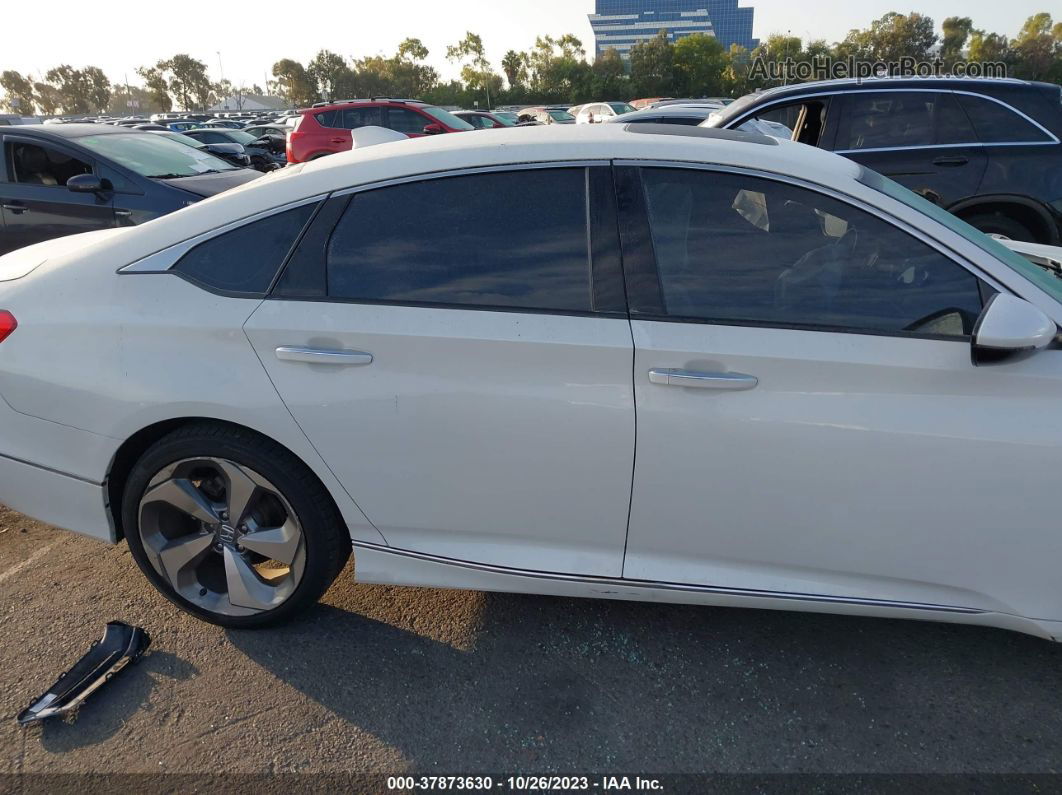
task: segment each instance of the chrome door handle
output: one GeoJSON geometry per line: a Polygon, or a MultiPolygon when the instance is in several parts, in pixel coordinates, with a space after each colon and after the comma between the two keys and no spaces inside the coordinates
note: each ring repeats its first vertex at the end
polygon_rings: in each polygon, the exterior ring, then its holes
{"type": "Polygon", "coordinates": [[[287,361],[350,366],[367,365],[373,362],[373,357],[371,353],[345,350],[333,350],[299,347],[282,346],[275,349],[276,357],[280,360],[287,361]]]}
{"type": "Polygon", "coordinates": [[[24,214],[29,212],[29,208],[24,205],[18,204],[5,204],[0,205],[4,209],[16,214],[24,214]]]}
{"type": "Polygon", "coordinates": [[[737,391],[750,390],[758,385],[758,378],[748,374],[725,372],[720,373],[710,372],[701,372],[669,368],[655,368],[649,370],[649,379],[651,383],[662,385],[719,390],[737,391]]]}

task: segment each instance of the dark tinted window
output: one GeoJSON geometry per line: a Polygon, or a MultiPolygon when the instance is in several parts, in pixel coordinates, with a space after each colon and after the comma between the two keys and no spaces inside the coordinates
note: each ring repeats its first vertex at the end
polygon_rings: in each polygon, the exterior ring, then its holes
{"type": "Polygon", "coordinates": [[[965,144],[978,142],[977,136],[966,113],[963,109],[954,95],[946,93],[936,95],[934,112],[935,116],[936,138],[936,144],[965,144]]]}
{"type": "Polygon", "coordinates": [[[1051,141],[1050,137],[1045,133],[1007,107],[987,98],[965,95],[959,95],[958,97],[974,126],[979,140],[984,143],[1030,142],[1051,141]]]}
{"type": "Polygon", "coordinates": [[[8,141],[5,145],[5,158],[7,162],[10,181],[24,184],[50,186],[65,186],[70,177],[93,172],[90,164],[50,146],[8,141]]]}
{"type": "Polygon", "coordinates": [[[847,103],[836,146],[837,150],[857,150],[890,147],[925,146],[934,145],[934,126],[933,113],[938,94],[927,92],[883,92],[879,93],[852,93],[847,96],[847,103]]]}
{"type": "Polygon", "coordinates": [[[338,122],[340,112],[337,110],[332,110],[314,114],[316,121],[322,126],[332,128],[340,126],[338,122]]]}
{"type": "Polygon", "coordinates": [[[419,134],[423,132],[426,125],[432,121],[414,111],[403,108],[390,107],[385,109],[387,116],[387,122],[386,126],[399,132],[419,134]]]}
{"type": "Polygon", "coordinates": [[[981,309],[978,280],[969,272],[912,236],[879,218],[818,193],[772,181],[738,175],[670,169],[646,169],[644,176],[653,240],[667,315],[694,319],[804,327],[808,326],[889,333],[904,332],[952,336],[968,335],[981,309]]]}
{"type": "Polygon", "coordinates": [[[315,208],[315,204],[309,204],[252,222],[203,242],[184,255],[173,268],[193,281],[220,291],[253,295],[265,293],[290,249],[315,208]]]}
{"type": "Polygon", "coordinates": [[[473,175],[431,180],[356,193],[333,234],[327,250],[329,296],[358,300],[588,312],[591,306],[586,220],[585,175],[584,169],[545,169],[473,175]]]}

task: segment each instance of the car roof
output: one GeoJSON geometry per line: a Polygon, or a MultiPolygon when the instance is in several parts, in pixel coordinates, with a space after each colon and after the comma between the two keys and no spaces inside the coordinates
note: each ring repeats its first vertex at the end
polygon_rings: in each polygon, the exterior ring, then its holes
{"type": "Polygon", "coordinates": [[[130,127],[123,127],[105,124],[79,123],[62,124],[19,126],[4,131],[10,134],[29,134],[44,137],[71,139],[92,135],[127,134],[139,134],[147,131],[135,130],[130,127]]]}
{"type": "Polygon", "coordinates": [[[615,122],[632,120],[649,117],[669,117],[673,116],[705,119],[713,112],[721,107],[702,104],[691,103],[686,105],[680,104],[641,109],[615,117],[615,122]]]}
{"type": "Polygon", "coordinates": [[[965,86],[994,87],[1026,87],[1037,85],[1032,82],[1011,78],[981,78],[948,76],[902,77],[883,76],[859,79],[855,78],[819,81],[814,81],[770,88],[756,94],[757,98],[774,98],[782,96],[828,91],[848,91],[881,88],[897,89],[902,88],[953,88],[965,86]]]}
{"type": "Polygon", "coordinates": [[[598,125],[554,125],[497,129],[489,136],[458,133],[403,140],[359,148],[282,169],[141,226],[115,243],[129,262],[196,234],[296,202],[324,197],[335,191],[410,177],[482,168],[564,163],[580,164],[618,160],[704,163],[774,172],[842,189],[854,183],[862,167],[852,161],[817,148],[756,134],[673,125],[636,124],[606,124],[598,125]]]}

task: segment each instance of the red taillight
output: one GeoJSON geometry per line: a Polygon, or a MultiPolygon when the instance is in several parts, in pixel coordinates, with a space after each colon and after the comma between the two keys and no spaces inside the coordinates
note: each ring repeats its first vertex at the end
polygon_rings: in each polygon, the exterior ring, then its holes
{"type": "Polygon", "coordinates": [[[2,342],[16,329],[18,324],[16,318],[9,312],[5,310],[0,310],[0,342],[2,342]]]}

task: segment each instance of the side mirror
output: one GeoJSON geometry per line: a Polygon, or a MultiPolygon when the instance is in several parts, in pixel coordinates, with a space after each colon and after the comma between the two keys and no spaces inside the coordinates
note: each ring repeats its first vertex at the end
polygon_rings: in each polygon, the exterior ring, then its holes
{"type": "Polygon", "coordinates": [[[105,190],[104,181],[99,177],[93,174],[80,174],[74,176],[67,180],[66,187],[71,191],[77,193],[98,193],[105,190]]]}
{"type": "Polygon", "coordinates": [[[1042,311],[1029,302],[1009,294],[998,293],[992,297],[984,308],[974,328],[972,344],[972,360],[975,365],[993,364],[1022,355],[1027,355],[1045,347],[1053,341],[1058,333],[1057,325],[1042,311]]]}
{"type": "Polygon", "coordinates": [[[423,133],[426,135],[431,135],[443,133],[446,131],[440,123],[433,122],[426,125],[423,129],[423,133]]]}

